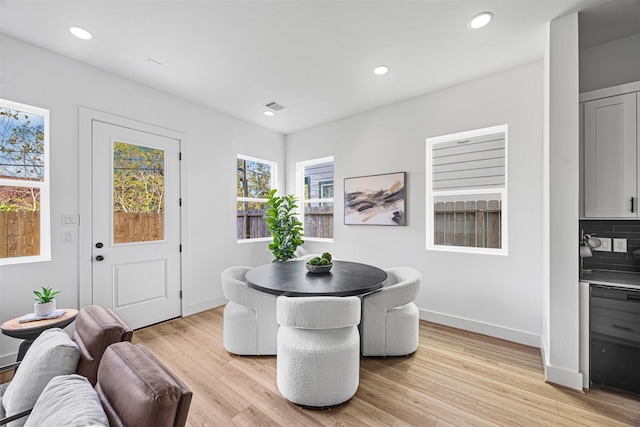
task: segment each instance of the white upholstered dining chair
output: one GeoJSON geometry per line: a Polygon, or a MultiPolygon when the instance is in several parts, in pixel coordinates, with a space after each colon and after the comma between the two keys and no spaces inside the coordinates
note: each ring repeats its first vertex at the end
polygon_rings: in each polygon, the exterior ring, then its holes
{"type": "Polygon", "coordinates": [[[360,301],[358,297],[292,297],[280,296],[277,300],[277,317],[280,328],[278,332],[277,385],[280,392],[286,399],[296,404],[309,407],[324,407],[337,405],[350,399],[356,392],[359,384],[360,348],[360,339],[357,327],[360,320],[360,301]]]}
{"type": "Polygon", "coordinates": [[[312,254],[308,254],[302,255],[293,259],[293,260],[298,261],[308,261],[316,257],[321,257],[321,254],[310,253],[312,254]]]}
{"type": "Polygon", "coordinates": [[[419,335],[419,312],[417,307],[413,302],[417,298],[421,285],[421,274],[418,270],[408,267],[398,267],[385,270],[389,276],[383,288],[362,297],[362,317],[361,328],[363,356],[399,356],[411,354],[417,350],[419,335]]]}
{"type": "Polygon", "coordinates": [[[276,295],[259,291],[249,287],[246,282],[245,275],[252,267],[232,266],[224,270],[221,275],[223,294],[229,301],[224,308],[223,329],[223,343],[226,350],[231,353],[239,355],[275,355],[277,350],[277,337],[278,325],[276,319],[276,295]]]}

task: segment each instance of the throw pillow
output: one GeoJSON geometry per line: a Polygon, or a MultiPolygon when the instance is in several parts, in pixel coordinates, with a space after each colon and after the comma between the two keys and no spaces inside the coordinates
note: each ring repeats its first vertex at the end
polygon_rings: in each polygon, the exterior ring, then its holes
{"type": "MultiPolygon", "coordinates": [[[[59,375],[66,375],[75,373],[79,357],[79,349],[64,330],[57,328],[53,328],[45,331],[35,340],[26,353],[12,380],[9,384],[1,401],[7,416],[19,413],[33,407],[41,393],[52,378],[59,375]]],[[[9,427],[21,427],[27,419],[23,418],[8,424],[9,427]]]]}
{"type": "Polygon", "coordinates": [[[29,416],[24,427],[58,426],[73,427],[109,427],[109,422],[97,394],[87,379],[81,375],[74,374],[53,377],[38,399],[32,412],[29,416]]]}

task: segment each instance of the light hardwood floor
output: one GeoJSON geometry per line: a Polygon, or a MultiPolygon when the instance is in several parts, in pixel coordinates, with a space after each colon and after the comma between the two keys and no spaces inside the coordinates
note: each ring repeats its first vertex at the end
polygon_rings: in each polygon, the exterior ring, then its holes
{"type": "Polygon", "coordinates": [[[545,383],[539,349],[422,321],[420,325],[420,347],[414,355],[397,358],[361,358],[359,390],[351,400],[334,408],[322,410],[301,409],[285,400],[278,391],[276,384],[276,357],[238,357],[225,352],[222,342],[223,306],[205,312],[135,331],[133,343],[143,343],[179,375],[194,393],[188,420],[190,426],[435,426],[636,426],[640,425],[640,396],[618,392],[590,390],[582,394],[545,383]]]}

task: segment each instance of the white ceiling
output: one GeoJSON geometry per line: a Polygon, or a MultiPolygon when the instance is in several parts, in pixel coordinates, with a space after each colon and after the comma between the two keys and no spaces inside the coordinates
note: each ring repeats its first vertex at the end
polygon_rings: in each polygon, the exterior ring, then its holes
{"type": "Polygon", "coordinates": [[[602,0],[407,1],[403,0],[376,1],[360,0],[219,1],[79,0],[0,0],[0,32],[196,103],[285,134],[427,93],[542,58],[545,46],[547,22],[567,12],[606,2],[602,0]],[[496,17],[488,27],[471,32],[466,25],[471,16],[483,11],[491,11],[496,17]],[[76,40],[66,29],[74,24],[90,30],[94,37],[91,41],[76,40]],[[273,100],[288,107],[273,117],[265,117],[263,104],[273,100]],[[376,77],[371,71],[379,64],[390,65],[390,74],[376,77]],[[149,64],[148,58],[161,62],[161,66],[149,64]]]}

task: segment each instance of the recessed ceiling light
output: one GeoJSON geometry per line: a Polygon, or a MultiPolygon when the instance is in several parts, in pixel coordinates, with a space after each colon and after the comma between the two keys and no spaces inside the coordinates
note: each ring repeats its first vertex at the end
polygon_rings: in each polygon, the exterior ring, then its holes
{"type": "Polygon", "coordinates": [[[69,28],[69,30],[74,36],[83,40],[88,40],[92,39],[92,35],[90,32],[83,28],[75,26],[73,26],[69,28]]]}
{"type": "Polygon", "coordinates": [[[487,25],[493,18],[493,14],[490,12],[483,12],[476,15],[469,21],[467,25],[469,29],[479,29],[487,25]]]}
{"type": "Polygon", "coordinates": [[[374,73],[377,75],[383,75],[389,72],[390,68],[388,66],[384,65],[379,65],[374,69],[374,73]]]}
{"type": "Polygon", "coordinates": [[[265,111],[264,110],[264,114],[267,116],[271,116],[270,117],[275,115],[276,114],[272,111],[267,111],[269,110],[265,111]]]}

